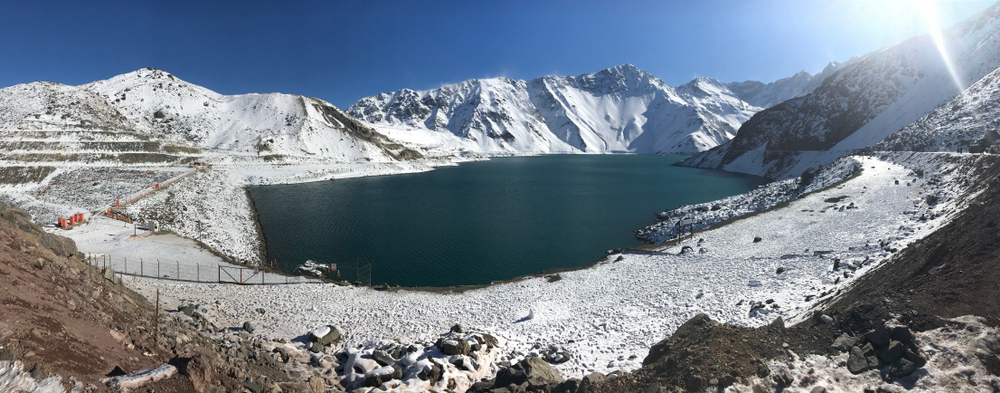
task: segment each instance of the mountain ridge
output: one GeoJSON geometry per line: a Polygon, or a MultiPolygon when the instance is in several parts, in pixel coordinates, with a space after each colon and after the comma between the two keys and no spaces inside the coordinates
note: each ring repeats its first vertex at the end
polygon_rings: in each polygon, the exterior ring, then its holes
{"type": "Polygon", "coordinates": [[[740,100],[725,84],[713,79],[699,78],[676,88],[631,64],[624,64],[592,73],[575,76],[544,76],[529,80],[514,80],[506,78],[474,79],[423,91],[403,89],[360,99],[347,110],[351,115],[380,126],[406,129],[392,135],[411,133],[435,134],[446,131],[458,138],[442,137],[432,138],[462,148],[486,153],[625,152],[648,154],[679,154],[704,150],[731,138],[740,124],[759,109],[740,100]]]}
{"type": "Polygon", "coordinates": [[[960,92],[951,74],[953,68],[961,85],[967,86],[1000,67],[1000,2],[964,21],[942,31],[944,47],[950,49],[954,64],[945,64],[933,39],[928,35],[915,37],[898,44],[869,53],[834,73],[810,94],[789,100],[760,112],[743,124],[735,138],[710,151],[701,153],[683,161],[680,165],[740,172],[779,179],[797,176],[809,168],[827,164],[853,150],[872,146],[921,117],[960,92]]]}

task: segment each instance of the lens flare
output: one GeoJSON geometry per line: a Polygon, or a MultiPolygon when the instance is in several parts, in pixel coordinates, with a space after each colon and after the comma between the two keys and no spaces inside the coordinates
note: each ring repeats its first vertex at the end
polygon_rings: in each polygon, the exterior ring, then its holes
{"type": "Polygon", "coordinates": [[[938,19],[938,13],[934,1],[928,0],[915,1],[916,5],[926,22],[929,30],[929,34],[941,57],[959,92],[964,91],[965,87],[956,66],[951,57],[948,51],[938,19]]]}

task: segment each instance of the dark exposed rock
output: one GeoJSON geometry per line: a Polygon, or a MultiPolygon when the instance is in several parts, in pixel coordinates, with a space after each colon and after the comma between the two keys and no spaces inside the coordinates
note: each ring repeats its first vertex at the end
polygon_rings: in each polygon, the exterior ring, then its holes
{"type": "Polygon", "coordinates": [[[592,386],[598,384],[607,380],[606,375],[596,372],[594,372],[586,376],[581,380],[578,388],[576,392],[579,393],[585,393],[590,392],[592,386]]]}
{"type": "Polygon", "coordinates": [[[310,332],[308,338],[310,342],[325,346],[335,342],[339,340],[341,333],[337,327],[332,325],[326,325],[327,331],[321,336],[317,334],[322,333],[322,329],[317,329],[310,332]]]}
{"type": "Polygon", "coordinates": [[[884,350],[880,351],[878,357],[880,361],[884,364],[892,363],[901,358],[906,349],[903,344],[898,341],[892,340],[889,344],[884,350]]]}
{"type": "Polygon", "coordinates": [[[867,371],[871,368],[868,363],[860,347],[855,346],[851,348],[850,355],[847,361],[847,366],[849,371],[853,374],[858,374],[867,371]]]}
{"type": "Polygon", "coordinates": [[[879,347],[887,345],[889,342],[889,337],[884,326],[880,326],[865,334],[865,338],[867,341],[875,346],[879,346],[879,347]]]}
{"type": "Polygon", "coordinates": [[[377,362],[381,366],[386,366],[395,363],[395,361],[389,353],[383,350],[376,350],[371,354],[371,358],[377,362]]]}
{"type": "Polygon", "coordinates": [[[857,338],[847,335],[847,333],[844,333],[836,339],[832,345],[833,348],[838,350],[842,352],[846,352],[852,350],[850,349],[857,344],[858,340],[857,338]]]}
{"type": "Polygon", "coordinates": [[[436,345],[445,355],[468,355],[471,349],[470,344],[465,340],[461,338],[447,338],[449,339],[441,338],[436,345]]]}

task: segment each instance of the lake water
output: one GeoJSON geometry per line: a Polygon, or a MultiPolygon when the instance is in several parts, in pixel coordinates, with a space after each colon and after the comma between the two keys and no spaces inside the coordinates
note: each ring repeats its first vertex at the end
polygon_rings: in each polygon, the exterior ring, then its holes
{"type": "Polygon", "coordinates": [[[250,188],[265,235],[269,260],[277,260],[284,271],[290,271],[309,258],[322,263],[337,263],[343,279],[355,280],[355,266],[371,262],[371,282],[415,286],[445,286],[465,284],[484,284],[549,269],[583,266],[598,260],[608,249],[640,245],[632,231],[655,222],[655,213],[687,204],[699,203],[745,192],[766,181],[762,178],[724,172],[670,166],[685,157],[637,155],[549,155],[529,157],[498,158],[422,173],[250,188]]]}

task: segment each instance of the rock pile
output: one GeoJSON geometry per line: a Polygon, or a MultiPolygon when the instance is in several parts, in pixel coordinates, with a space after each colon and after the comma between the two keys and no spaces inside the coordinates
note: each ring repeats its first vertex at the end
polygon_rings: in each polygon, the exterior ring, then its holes
{"type": "Polygon", "coordinates": [[[914,336],[906,326],[886,324],[857,337],[852,337],[845,333],[836,339],[833,344],[833,348],[850,353],[847,363],[848,370],[855,375],[873,369],[880,370],[885,374],[892,377],[900,377],[909,375],[926,364],[927,356],[921,352],[914,342],[914,336]]]}

